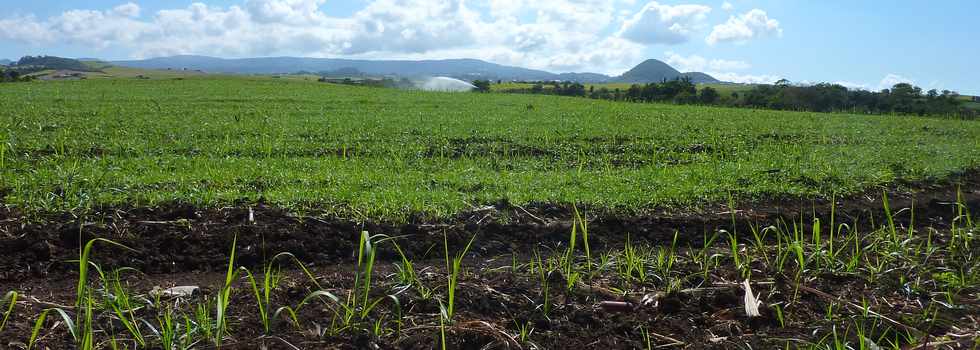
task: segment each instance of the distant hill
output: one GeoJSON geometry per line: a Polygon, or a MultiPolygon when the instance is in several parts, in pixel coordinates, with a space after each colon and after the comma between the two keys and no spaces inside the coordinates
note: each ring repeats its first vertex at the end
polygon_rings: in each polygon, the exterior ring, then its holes
{"type": "Polygon", "coordinates": [[[414,61],[392,60],[383,61],[313,58],[279,57],[235,59],[225,59],[201,56],[175,56],[135,61],[117,61],[112,63],[122,66],[149,69],[200,70],[211,73],[254,74],[282,74],[302,71],[311,72],[329,72],[341,70],[355,70],[370,75],[393,75],[409,77],[424,76],[448,76],[461,79],[546,80],[557,79],[557,75],[549,72],[501,65],[473,59],[428,60],[414,61]]]}
{"type": "Polygon", "coordinates": [[[690,79],[693,83],[698,84],[708,84],[721,83],[723,82],[705,73],[699,72],[688,72],[682,73],[682,77],[686,77],[690,79]]]}
{"type": "Polygon", "coordinates": [[[417,61],[401,60],[362,60],[314,58],[281,57],[225,59],[203,56],[183,55],[142,60],[116,61],[111,63],[119,66],[145,69],[198,70],[210,73],[249,74],[285,74],[301,72],[358,72],[365,75],[413,77],[428,76],[445,76],[466,80],[486,79],[490,80],[549,81],[574,81],[584,83],[624,82],[635,83],[658,82],[688,76],[696,83],[715,83],[720,82],[704,73],[682,73],[658,60],[647,60],[618,78],[596,73],[565,73],[557,74],[545,71],[503,65],[472,59],[424,60],[417,61]]]}
{"type": "Polygon", "coordinates": [[[329,71],[318,72],[318,74],[328,77],[358,77],[365,76],[365,74],[357,69],[349,67],[341,68],[335,70],[329,71]]]}
{"type": "Polygon", "coordinates": [[[606,75],[595,73],[560,73],[557,80],[566,81],[570,81],[588,83],[604,83],[609,82],[613,78],[606,75]]]}
{"type": "Polygon", "coordinates": [[[47,70],[62,70],[84,72],[93,72],[98,70],[89,65],[78,60],[53,56],[25,56],[16,62],[11,64],[10,67],[22,73],[29,73],[47,70]]]}
{"type": "Polygon", "coordinates": [[[648,59],[620,76],[613,79],[618,82],[629,83],[641,83],[660,82],[666,80],[672,80],[685,77],[690,78],[693,83],[716,83],[721,82],[707,74],[699,72],[694,72],[682,73],[669,65],[659,60],[653,59],[648,59]]]}
{"type": "Polygon", "coordinates": [[[0,59],[0,65],[7,66],[5,65],[9,65],[14,62],[8,59],[0,59]]]}
{"type": "Polygon", "coordinates": [[[648,59],[616,78],[616,81],[628,83],[638,83],[659,82],[665,79],[673,79],[680,76],[681,73],[669,65],[661,61],[654,59],[648,59]]]}

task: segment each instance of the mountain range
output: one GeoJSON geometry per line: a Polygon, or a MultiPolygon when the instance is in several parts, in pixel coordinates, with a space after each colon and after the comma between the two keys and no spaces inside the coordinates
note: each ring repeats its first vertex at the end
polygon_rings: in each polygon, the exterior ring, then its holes
{"type": "Polygon", "coordinates": [[[320,73],[325,72],[360,72],[366,75],[386,75],[404,77],[437,76],[446,76],[466,80],[486,79],[490,80],[551,81],[572,81],[584,83],[624,82],[629,83],[646,83],[688,77],[695,83],[718,83],[718,80],[704,73],[694,72],[682,73],[665,63],[655,59],[647,60],[620,76],[611,76],[595,73],[562,73],[558,74],[545,71],[497,64],[474,59],[421,60],[417,61],[401,60],[363,60],[316,58],[280,57],[226,59],[203,56],[182,55],[141,60],[115,61],[109,63],[120,66],[147,69],[199,70],[210,73],[245,74],[284,74],[302,72],[320,73]]]}
{"type": "Polygon", "coordinates": [[[7,66],[5,65],[9,65],[14,62],[8,59],[0,59],[0,65],[7,66]]]}

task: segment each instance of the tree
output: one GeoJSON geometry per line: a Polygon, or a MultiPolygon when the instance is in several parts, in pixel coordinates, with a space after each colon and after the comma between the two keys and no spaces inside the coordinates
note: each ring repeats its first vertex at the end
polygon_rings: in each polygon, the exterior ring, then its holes
{"type": "Polygon", "coordinates": [[[642,99],[642,92],[643,88],[637,84],[632,84],[626,92],[626,98],[630,101],[638,101],[642,99]]]}
{"type": "Polygon", "coordinates": [[[673,102],[679,104],[692,104],[698,102],[698,95],[689,91],[682,91],[673,97],[673,102]]]}
{"type": "Polygon", "coordinates": [[[710,87],[705,87],[700,91],[699,100],[702,104],[713,104],[719,99],[720,95],[714,88],[710,87]]]}
{"type": "Polygon", "coordinates": [[[474,80],[473,83],[474,87],[473,91],[478,92],[485,93],[490,92],[491,88],[491,84],[490,81],[486,80],[474,80]]]}
{"type": "Polygon", "coordinates": [[[30,81],[32,76],[21,76],[20,72],[10,69],[5,70],[0,70],[0,82],[11,82],[30,81]]]}
{"type": "Polygon", "coordinates": [[[890,92],[890,99],[895,111],[901,113],[913,113],[916,101],[921,97],[921,88],[919,88],[907,83],[898,83],[893,86],[890,92]]]}
{"type": "Polygon", "coordinates": [[[589,94],[591,98],[598,99],[614,100],[615,96],[609,89],[605,87],[600,87],[602,88],[596,89],[592,88],[590,94],[589,94]]]}
{"type": "Polygon", "coordinates": [[[579,83],[566,82],[560,83],[560,85],[556,83],[555,87],[557,95],[568,96],[580,96],[578,97],[586,96],[586,91],[585,86],[579,83]]]}

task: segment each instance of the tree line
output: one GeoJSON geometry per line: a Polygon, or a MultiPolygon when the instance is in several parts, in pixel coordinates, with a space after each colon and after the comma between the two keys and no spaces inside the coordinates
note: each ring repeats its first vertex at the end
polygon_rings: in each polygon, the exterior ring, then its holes
{"type": "Polygon", "coordinates": [[[963,103],[958,94],[948,90],[938,91],[934,89],[925,92],[919,87],[906,83],[898,83],[887,89],[877,92],[858,89],[849,89],[841,85],[824,83],[807,86],[795,86],[783,79],[772,85],[760,85],[744,93],[744,98],[740,103],[748,107],[822,112],[845,112],[869,114],[939,115],[946,116],[976,116],[976,111],[964,108],[963,103]]]}
{"type": "MultiPolygon", "coordinates": [[[[958,93],[948,90],[938,91],[934,89],[925,92],[919,87],[904,83],[895,84],[892,88],[876,92],[858,89],[850,89],[838,84],[792,85],[785,79],[770,85],[756,85],[750,89],[724,95],[714,88],[707,86],[699,89],[687,77],[658,83],[634,84],[627,89],[587,86],[573,82],[530,82],[531,88],[509,90],[510,92],[583,97],[608,100],[648,103],[654,102],[665,103],[707,105],[799,111],[824,112],[843,112],[861,114],[888,114],[946,116],[973,118],[980,116],[980,111],[966,108],[958,93]]],[[[481,91],[489,91],[488,82],[480,82],[481,91]]]]}
{"type": "Polygon", "coordinates": [[[600,87],[591,86],[587,88],[583,84],[575,82],[532,82],[532,86],[528,89],[508,90],[512,92],[539,94],[548,94],[565,96],[586,97],[597,99],[648,103],[655,102],[666,102],[682,104],[718,104],[721,97],[720,93],[715,89],[710,87],[704,87],[699,91],[694,83],[688,78],[684,77],[680,79],[666,80],[660,83],[634,84],[627,89],[600,87]]]}
{"type": "Polygon", "coordinates": [[[22,74],[16,70],[0,68],[0,83],[19,82],[24,82],[31,81],[35,78],[33,76],[27,75],[22,74]]]}
{"type": "Polygon", "coordinates": [[[93,72],[97,70],[78,60],[53,56],[24,56],[13,65],[19,72],[26,74],[48,69],[59,70],[67,70],[85,72],[93,72]]]}

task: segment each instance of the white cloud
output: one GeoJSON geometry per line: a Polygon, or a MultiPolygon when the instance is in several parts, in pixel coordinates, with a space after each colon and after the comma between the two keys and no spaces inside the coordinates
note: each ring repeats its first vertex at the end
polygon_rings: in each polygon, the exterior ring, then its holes
{"type": "Polygon", "coordinates": [[[518,8],[526,7],[536,10],[536,22],[541,23],[561,24],[566,28],[578,31],[593,29],[604,28],[614,19],[614,10],[618,1],[614,0],[540,0],[536,1],[519,3],[518,8]]]}
{"type": "Polygon", "coordinates": [[[308,23],[312,24],[324,18],[324,14],[318,9],[326,0],[246,0],[245,7],[255,21],[267,23],[288,23],[293,24],[308,23]]]}
{"type": "Polygon", "coordinates": [[[840,85],[852,90],[869,90],[870,88],[867,84],[851,82],[849,81],[837,81],[832,84],[835,84],[840,85]]]}
{"type": "Polygon", "coordinates": [[[895,85],[901,83],[906,83],[910,84],[915,85],[915,83],[912,79],[895,74],[889,73],[879,82],[878,87],[879,90],[886,89],[891,89],[895,85]]]}
{"type": "Polygon", "coordinates": [[[137,4],[131,2],[118,6],[113,9],[113,13],[117,15],[125,17],[136,18],[140,16],[141,9],[137,4]]]}
{"type": "Polygon", "coordinates": [[[39,21],[32,16],[0,20],[0,38],[23,41],[34,45],[55,42],[62,42],[93,47],[97,49],[102,49],[119,42],[127,42],[135,40],[146,29],[144,23],[135,19],[139,14],[139,7],[134,4],[130,3],[106,11],[84,10],[70,10],[44,21],[39,21]]]}
{"type": "Polygon", "coordinates": [[[734,71],[742,71],[752,68],[751,64],[745,61],[717,59],[710,59],[697,55],[684,56],[668,50],[664,55],[664,61],[675,68],[683,72],[689,72],[696,71],[706,73],[719,80],[728,82],[752,84],[770,84],[780,79],[780,76],[763,74],[764,75],[742,74],[734,71]]]}
{"type": "Polygon", "coordinates": [[[777,75],[760,75],[742,74],[726,72],[705,72],[708,74],[719,80],[729,82],[748,84],[772,84],[783,78],[777,75]]]}
{"type": "Polygon", "coordinates": [[[766,36],[782,36],[782,30],[778,21],[774,19],[769,18],[765,11],[758,9],[753,9],[746,13],[738,16],[732,16],[724,23],[715,26],[706,39],[706,41],[710,46],[720,42],[728,42],[743,43],[755,38],[766,36]]]}
{"type": "Polygon", "coordinates": [[[724,11],[731,11],[734,9],[734,5],[727,1],[724,1],[721,7],[724,11]]]}
{"type": "Polygon", "coordinates": [[[707,6],[690,4],[673,6],[660,4],[656,2],[650,2],[631,18],[625,21],[618,32],[617,36],[639,43],[650,44],[678,44],[686,42],[692,34],[702,27],[711,8],[707,6]]]}
{"type": "Polygon", "coordinates": [[[748,62],[732,60],[714,59],[707,59],[701,56],[697,55],[684,56],[668,50],[665,54],[665,62],[677,69],[683,72],[700,71],[721,71],[744,70],[752,67],[748,62]]]}
{"type": "Polygon", "coordinates": [[[41,23],[33,16],[28,16],[24,17],[17,17],[6,19],[0,19],[0,39],[16,40],[29,43],[41,43],[53,40],[53,34],[48,30],[47,26],[41,23]]]}
{"type": "Polygon", "coordinates": [[[463,1],[387,0],[377,0],[353,16],[354,27],[341,54],[358,54],[374,51],[388,51],[412,53],[426,52],[447,47],[462,47],[474,42],[481,34],[479,15],[466,7],[463,1]]]}
{"type": "MultiPolygon", "coordinates": [[[[133,58],[189,54],[235,57],[286,55],[295,56],[408,59],[449,58],[478,58],[500,63],[556,71],[594,71],[604,73],[618,73],[644,60],[645,44],[615,35],[629,18],[620,18],[623,10],[633,0],[543,0],[532,2],[512,0],[492,0],[480,3],[462,0],[371,0],[349,16],[339,17],[328,14],[331,2],[323,0],[239,0],[238,5],[212,6],[200,3],[143,14],[134,2],[103,10],[73,10],[49,17],[0,15],[0,40],[13,40],[39,47],[83,46],[87,49],[126,53],[133,58]]],[[[707,7],[657,6],[656,15],[669,19],[672,27],[666,27],[668,34],[677,35],[693,31],[707,7]]]]}

